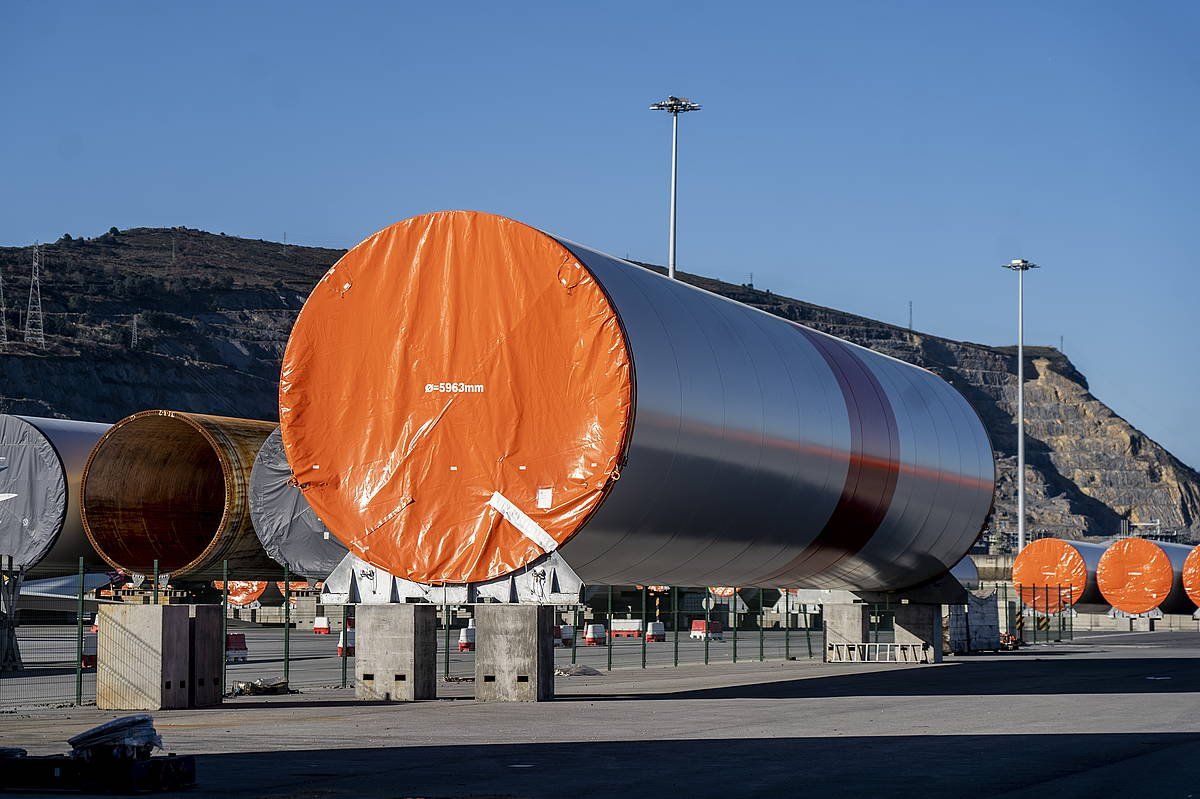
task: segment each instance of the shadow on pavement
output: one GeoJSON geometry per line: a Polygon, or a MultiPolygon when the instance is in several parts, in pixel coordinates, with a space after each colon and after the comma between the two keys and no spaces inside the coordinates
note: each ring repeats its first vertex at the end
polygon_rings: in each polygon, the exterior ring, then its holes
{"type": "Polygon", "coordinates": [[[1110,796],[1188,797],[1200,778],[1200,734],[1144,734],[912,736],[684,740],[393,747],[251,753],[201,756],[198,788],[187,796],[358,797],[657,797],[819,796],[823,797],[1000,796],[1044,795],[1051,790],[1056,798],[1110,796]]]}
{"type": "Polygon", "coordinates": [[[636,699],[773,699],[872,696],[899,696],[1120,694],[1200,693],[1200,658],[1120,658],[1060,661],[1007,657],[1001,660],[958,660],[938,666],[897,666],[892,669],[672,692],[627,692],[620,695],[575,693],[559,697],[557,701],[596,701],[636,699]]]}

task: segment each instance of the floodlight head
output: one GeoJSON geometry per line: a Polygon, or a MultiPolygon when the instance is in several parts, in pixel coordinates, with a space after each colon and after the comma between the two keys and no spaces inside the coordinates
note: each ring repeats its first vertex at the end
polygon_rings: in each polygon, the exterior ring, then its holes
{"type": "Polygon", "coordinates": [[[654,103],[649,108],[652,110],[660,110],[667,111],[674,115],[691,111],[697,111],[701,109],[700,105],[691,101],[687,98],[682,98],[674,96],[669,96],[666,100],[654,103]]]}
{"type": "Polygon", "coordinates": [[[1002,268],[1009,269],[1015,271],[1027,271],[1031,269],[1037,269],[1041,266],[1023,259],[1014,259],[1008,263],[1002,264],[1002,268]]]}

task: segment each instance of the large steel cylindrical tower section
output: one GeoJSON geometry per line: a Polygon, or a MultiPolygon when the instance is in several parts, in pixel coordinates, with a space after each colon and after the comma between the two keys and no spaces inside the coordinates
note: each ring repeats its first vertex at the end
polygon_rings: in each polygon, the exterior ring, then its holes
{"type": "Polygon", "coordinates": [[[1097,568],[1108,544],[1049,538],[1041,538],[1030,543],[1016,555],[1012,569],[1012,580],[1023,604],[1040,611],[1055,612],[1077,605],[1107,604],[1097,584],[1097,568]]]}
{"type": "Polygon", "coordinates": [[[804,586],[869,590],[905,588],[936,577],[958,562],[978,535],[993,500],[994,462],[985,428],[966,400],[944,380],[926,371],[499,216],[470,212],[445,212],[415,217],[382,230],[350,251],[319,283],[299,315],[285,355],[280,387],[281,433],[296,479],[316,512],[357,556],[402,577],[429,583],[483,581],[527,568],[555,548],[585,582],[804,586]]]}
{"type": "Polygon", "coordinates": [[[231,577],[258,577],[279,575],[279,566],[266,555],[254,531],[249,510],[249,477],[254,457],[275,426],[270,422],[159,410],[136,413],[114,424],[95,446],[84,470],[82,519],[86,535],[102,559],[123,572],[150,574],[157,559],[159,572],[175,579],[202,580],[221,576],[225,560],[231,577]]]}
{"type": "Polygon", "coordinates": [[[49,577],[76,573],[82,556],[87,571],[101,571],[107,568],[88,541],[83,530],[80,512],[81,477],[90,451],[109,426],[99,423],[36,417],[0,415],[0,566],[7,567],[11,556],[14,569],[33,577],[49,577]]]}
{"type": "Polygon", "coordinates": [[[1180,613],[1191,612],[1196,608],[1184,585],[1184,574],[1188,556],[1194,551],[1194,547],[1185,545],[1139,538],[1124,538],[1116,541],[1105,552],[1098,565],[1097,574],[1098,585],[1106,600],[1117,610],[1134,615],[1160,610],[1164,613],[1180,613]]]}

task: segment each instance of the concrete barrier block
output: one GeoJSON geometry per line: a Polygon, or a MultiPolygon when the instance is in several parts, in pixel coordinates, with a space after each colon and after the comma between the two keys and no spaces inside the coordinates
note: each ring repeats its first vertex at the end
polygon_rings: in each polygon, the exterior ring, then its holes
{"type": "Polygon", "coordinates": [[[225,656],[225,646],[222,640],[222,626],[221,609],[220,605],[191,605],[190,609],[189,630],[189,645],[190,651],[188,689],[189,695],[188,706],[193,708],[219,705],[222,701],[223,689],[222,680],[223,660],[225,656]]]}
{"type": "Polygon", "coordinates": [[[476,651],[475,700],[481,702],[530,702],[545,701],[554,698],[553,608],[548,606],[489,603],[475,605],[476,633],[476,651]]]}
{"type": "Polygon", "coordinates": [[[189,609],[183,605],[114,605],[100,605],[98,620],[96,691],[98,708],[104,710],[136,710],[149,711],[187,707],[189,695],[189,609]]]}
{"type": "Polygon", "coordinates": [[[355,656],[356,698],[361,700],[412,701],[436,698],[436,670],[437,638],[436,607],[429,604],[358,605],[356,610],[354,635],[355,656]]]}

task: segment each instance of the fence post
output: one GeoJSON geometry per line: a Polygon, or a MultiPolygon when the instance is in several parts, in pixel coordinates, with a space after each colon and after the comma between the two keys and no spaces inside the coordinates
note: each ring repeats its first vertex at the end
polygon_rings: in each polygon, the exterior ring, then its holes
{"type": "MultiPolygon", "coordinates": [[[[577,643],[579,638],[581,617],[581,606],[578,601],[575,605],[574,620],[574,635],[572,639],[572,644],[571,661],[573,665],[577,663],[577,643]]],[[[580,593],[580,602],[583,598],[583,589],[581,586],[580,593]]]]}
{"type": "Polygon", "coordinates": [[[704,665],[709,665],[709,642],[711,631],[711,617],[712,595],[710,589],[706,586],[705,616],[704,647],[704,665]]]}
{"type": "Polygon", "coordinates": [[[738,651],[738,630],[737,607],[737,602],[739,595],[738,589],[734,587],[732,596],[730,599],[730,612],[729,616],[732,629],[732,659],[733,663],[737,663],[738,651]]]}
{"type": "Polygon", "coordinates": [[[606,634],[607,660],[607,670],[611,671],[612,667],[613,651],[613,640],[614,636],[613,625],[613,588],[610,584],[608,587],[608,622],[606,634]]]}
{"type": "Polygon", "coordinates": [[[762,662],[765,660],[765,625],[763,589],[759,587],[759,610],[758,615],[759,637],[759,661],[762,662]]]}
{"type": "Polygon", "coordinates": [[[808,658],[811,660],[814,656],[812,648],[811,631],[811,613],[808,609],[809,606],[806,602],[805,607],[805,634],[808,658]]]}
{"type": "Polygon", "coordinates": [[[340,637],[342,645],[340,654],[341,660],[341,688],[347,688],[347,676],[348,654],[350,639],[348,632],[348,604],[343,603],[342,606],[342,620],[340,637]]]}
{"type": "Polygon", "coordinates": [[[225,693],[227,683],[228,643],[227,623],[228,619],[228,595],[229,591],[228,570],[228,559],[222,561],[222,621],[221,632],[222,640],[221,644],[223,656],[222,658],[221,693],[225,693]]]}
{"type": "Polygon", "coordinates": [[[75,703],[77,707],[82,705],[83,681],[83,647],[84,637],[83,628],[84,606],[84,559],[81,555],[78,561],[78,581],[76,647],[75,703]]]}
{"type": "Polygon", "coordinates": [[[153,562],[152,601],[154,605],[159,605],[159,561],[156,557],[153,562]]]}
{"type": "Polygon", "coordinates": [[[647,636],[648,632],[647,613],[647,586],[642,586],[642,614],[641,668],[645,669],[647,664],[647,636]]]}
{"type": "Polygon", "coordinates": [[[443,614],[444,636],[445,653],[444,666],[444,677],[448,678],[450,673],[450,650],[451,646],[450,631],[450,621],[448,601],[448,596],[444,583],[443,586],[443,614]]]}
{"type": "Polygon", "coordinates": [[[673,664],[676,668],[679,664],[679,627],[678,604],[678,586],[671,586],[672,598],[672,614],[674,645],[673,664]]]}
{"type": "Polygon", "coordinates": [[[289,568],[285,563],[284,568],[284,643],[283,666],[283,678],[285,683],[289,681],[290,667],[290,622],[291,618],[290,609],[290,572],[289,568]]]}
{"type": "Polygon", "coordinates": [[[782,589],[784,598],[784,612],[785,652],[785,660],[790,660],[790,596],[787,588],[782,589]]]}

